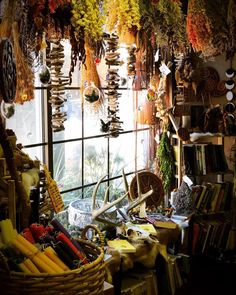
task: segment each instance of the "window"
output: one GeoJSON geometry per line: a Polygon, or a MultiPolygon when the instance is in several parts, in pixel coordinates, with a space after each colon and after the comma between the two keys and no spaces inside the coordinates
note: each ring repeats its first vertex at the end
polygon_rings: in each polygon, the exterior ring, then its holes
{"type": "MultiPolygon", "coordinates": [[[[124,191],[124,185],[122,179],[122,170],[123,168],[130,182],[136,171],[149,167],[150,151],[150,130],[148,125],[141,125],[136,122],[136,111],[140,103],[145,97],[145,90],[138,92],[133,91],[130,86],[132,81],[125,74],[125,65],[122,66],[122,75],[128,82],[118,91],[122,94],[119,99],[119,115],[122,121],[124,122],[122,126],[123,130],[117,138],[108,137],[107,133],[102,133],[100,129],[101,126],[100,119],[106,120],[106,98],[98,111],[96,113],[91,104],[86,102],[82,106],[82,99],[80,91],[79,78],[80,74],[78,68],[73,73],[73,84],[66,88],[66,96],[67,100],[64,105],[67,115],[67,119],[65,122],[65,130],[60,132],[52,133],[50,126],[50,118],[47,113],[48,99],[50,92],[44,87],[40,83],[37,77],[38,73],[36,70],[35,82],[36,86],[34,99],[21,105],[16,105],[15,115],[6,122],[8,128],[13,129],[18,139],[17,142],[23,144],[25,152],[29,154],[32,159],[36,157],[48,165],[49,169],[52,173],[55,180],[56,180],[66,205],[77,198],[91,197],[94,186],[101,177],[106,176],[99,190],[99,196],[102,197],[107,187],[111,185],[110,192],[110,198],[124,191]]],[[[65,42],[66,47],[65,54],[67,54],[66,63],[64,69],[64,73],[68,72],[70,56],[69,44],[65,42]]],[[[104,75],[101,79],[105,88],[105,79],[104,75]]],[[[104,68],[101,72],[105,73],[104,68]]]]}

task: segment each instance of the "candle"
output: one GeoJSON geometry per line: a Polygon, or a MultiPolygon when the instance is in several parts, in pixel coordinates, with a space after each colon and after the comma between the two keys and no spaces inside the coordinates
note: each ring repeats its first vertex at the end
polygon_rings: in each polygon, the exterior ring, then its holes
{"type": "Polygon", "coordinates": [[[22,262],[18,264],[19,267],[21,271],[25,273],[29,273],[30,275],[31,272],[29,268],[23,263],[25,262],[22,262]]]}
{"type": "Polygon", "coordinates": [[[42,262],[41,258],[36,255],[33,255],[35,256],[31,256],[33,257],[31,258],[35,265],[43,272],[51,274],[55,274],[55,270],[53,269],[43,261],[42,262]]]}
{"type": "Polygon", "coordinates": [[[77,250],[77,253],[78,251],[80,256],[79,258],[84,262],[82,263],[86,264],[88,263],[88,259],[87,261],[86,256],[83,250],[77,241],[73,239],[66,229],[63,226],[58,220],[54,218],[51,222],[55,229],[63,233],[71,242],[77,250]]]}
{"type": "Polygon", "coordinates": [[[35,223],[34,223],[30,225],[30,229],[34,238],[36,241],[36,242],[40,241],[38,240],[43,237],[47,232],[47,231],[44,227],[43,225],[35,223]]]}
{"type": "Polygon", "coordinates": [[[28,257],[30,257],[34,255],[35,253],[30,250],[32,249],[29,249],[24,245],[16,239],[13,239],[11,242],[12,245],[16,248],[23,254],[28,257]]]}
{"type": "Polygon", "coordinates": [[[58,265],[42,252],[38,252],[36,255],[36,256],[53,270],[54,270],[54,273],[59,273],[63,272],[63,269],[58,265]]]}
{"type": "Polygon", "coordinates": [[[3,243],[7,244],[8,243],[14,238],[14,230],[10,219],[5,219],[7,220],[3,220],[0,222],[1,232],[3,243]]]}
{"type": "Polygon", "coordinates": [[[59,221],[55,218],[51,221],[51,223],[56,230],[61,232],[69,238],[71,238],[70,234],[68,232],[59,221]]]}
{"type": "Polygon", "coordinates": [[[63,262],[58,256],[57,254],[51,246],[48,246],[48,247],[44,249],[44,252],[46,256],[47,256],[59,266],[65,271],[69,270],[69,267],[65,264],[63,262]]]}
{"type": "Polygon", "coordinates": [[[63,242],[69,246],[76,255],[81,261],[82,264],[87,264],[88,262],[88,261],[84,254],[79,251],[74,245],[71,241],[65,234],[61,232],[62,233],[58,233],[56,237],[57,240],[63,242]]]}
{"type": "Polygon", "coordinates": [[[22,236],[30,242],[30,243],[35,244],[35,241],[32,234],[31,230],[29,228],[25,228],[22,233],[22,236]]]}
{"type": "Polygon", "coordinates": [[[38,268],[44,272],[51,273],[56,273],[63,272],[63,270],[46,256],[44,253],[40,252],[36,247],[29,242],[22,236],[18,234],[17,238],[11,241],[12,245],[16,247],[21,253],[30,258],[35,264],[38,268]]]}
{"type": "Polygon", "coordinates": [[[31,243],[20,234],[19,233],[16,237],[16,240],[20,242],[26,249],[34,254],[35,254],[39,251],[38,248],[31,243]]]}
{"type": "Polygon", "coordinates": [[[59,242],[53,246],[57,254],[64,263],[71,269],[75,269],[77,267],[74,262],[74,256],[73,258],[74,253],[73,252],[71,256],[70,253],[70,251],[72,251],[69,247],[61,242],[59,242]],[[66,246],[70,249],[64,249],[67,247],[64,246],[66,246]]]}
{"type": "Polygon", "coordinates": [[[40,272],[33,262],[28,258],[27,257],[24,261],[24,265],[29,269],[31,273],[39,274],[40,272]]]}

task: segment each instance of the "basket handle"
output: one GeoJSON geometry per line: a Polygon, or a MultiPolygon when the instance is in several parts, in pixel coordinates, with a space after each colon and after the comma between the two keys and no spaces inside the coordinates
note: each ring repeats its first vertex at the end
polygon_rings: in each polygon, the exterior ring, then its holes
{"type": "Polygon", "coordinates": [[[85,226],[81,233],[81,238],[86,240],[87,239],[88,239],[86,235],[89,229],[92,229],[97,234],[98,234],[100,241],[101,247],[104,251],[105,239],[104,234],[101,232],[97,225],[93,224],[90,224],[85,226]]]}
{"type": "Polygon", "coordinates": [[[7,259],[1,250],[0,251],[0,269],[2,268],[4,270],[8,272],[10,272],[9,266],[7,260],[7,259]]]}

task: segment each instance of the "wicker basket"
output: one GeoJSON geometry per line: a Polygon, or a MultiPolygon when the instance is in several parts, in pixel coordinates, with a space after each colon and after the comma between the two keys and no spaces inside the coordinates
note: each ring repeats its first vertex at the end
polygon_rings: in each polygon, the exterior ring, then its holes
{"type": "Polygon", "coordinates": [[[87,229],[92,229],[96,231],[100,238],[102,247],[97,246],[93,243],[83,238],[77,239],[83,248],[85,252],[93,261],[87,265],[81,266],[77,269],[63,272],[59,274],[49,274],[45,273],[39,274],[28,274],[19,272],[9,271],[6,259],[3,255],[0,255],[1,265],[5,265],[5,269],[0,269],[0,290],[4,290],[4,295],[28,295],[26,294],[35,295],[41,294],[52,295],[59,295],[63,294],[72,295],[74,294],[79,295],[85,294],[94,295],[103,294],[103,285],[105,277],[104,260],[104,254],[103,250],[104,242],[104,237],[96,226],[92,225],[88,225],[84,230],[81,237],[85,237],[87,229]]]}

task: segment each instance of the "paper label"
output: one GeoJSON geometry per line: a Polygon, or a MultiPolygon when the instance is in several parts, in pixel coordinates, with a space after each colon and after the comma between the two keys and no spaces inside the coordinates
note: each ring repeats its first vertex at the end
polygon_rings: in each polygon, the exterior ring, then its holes
{"type": "Polygon", "coordinates": [[[161,63],[163,64],[159,67],[160,72],[164,75],[166,76],[171,72],[169,68],[167,67],[165,63],[161,63]]]}

